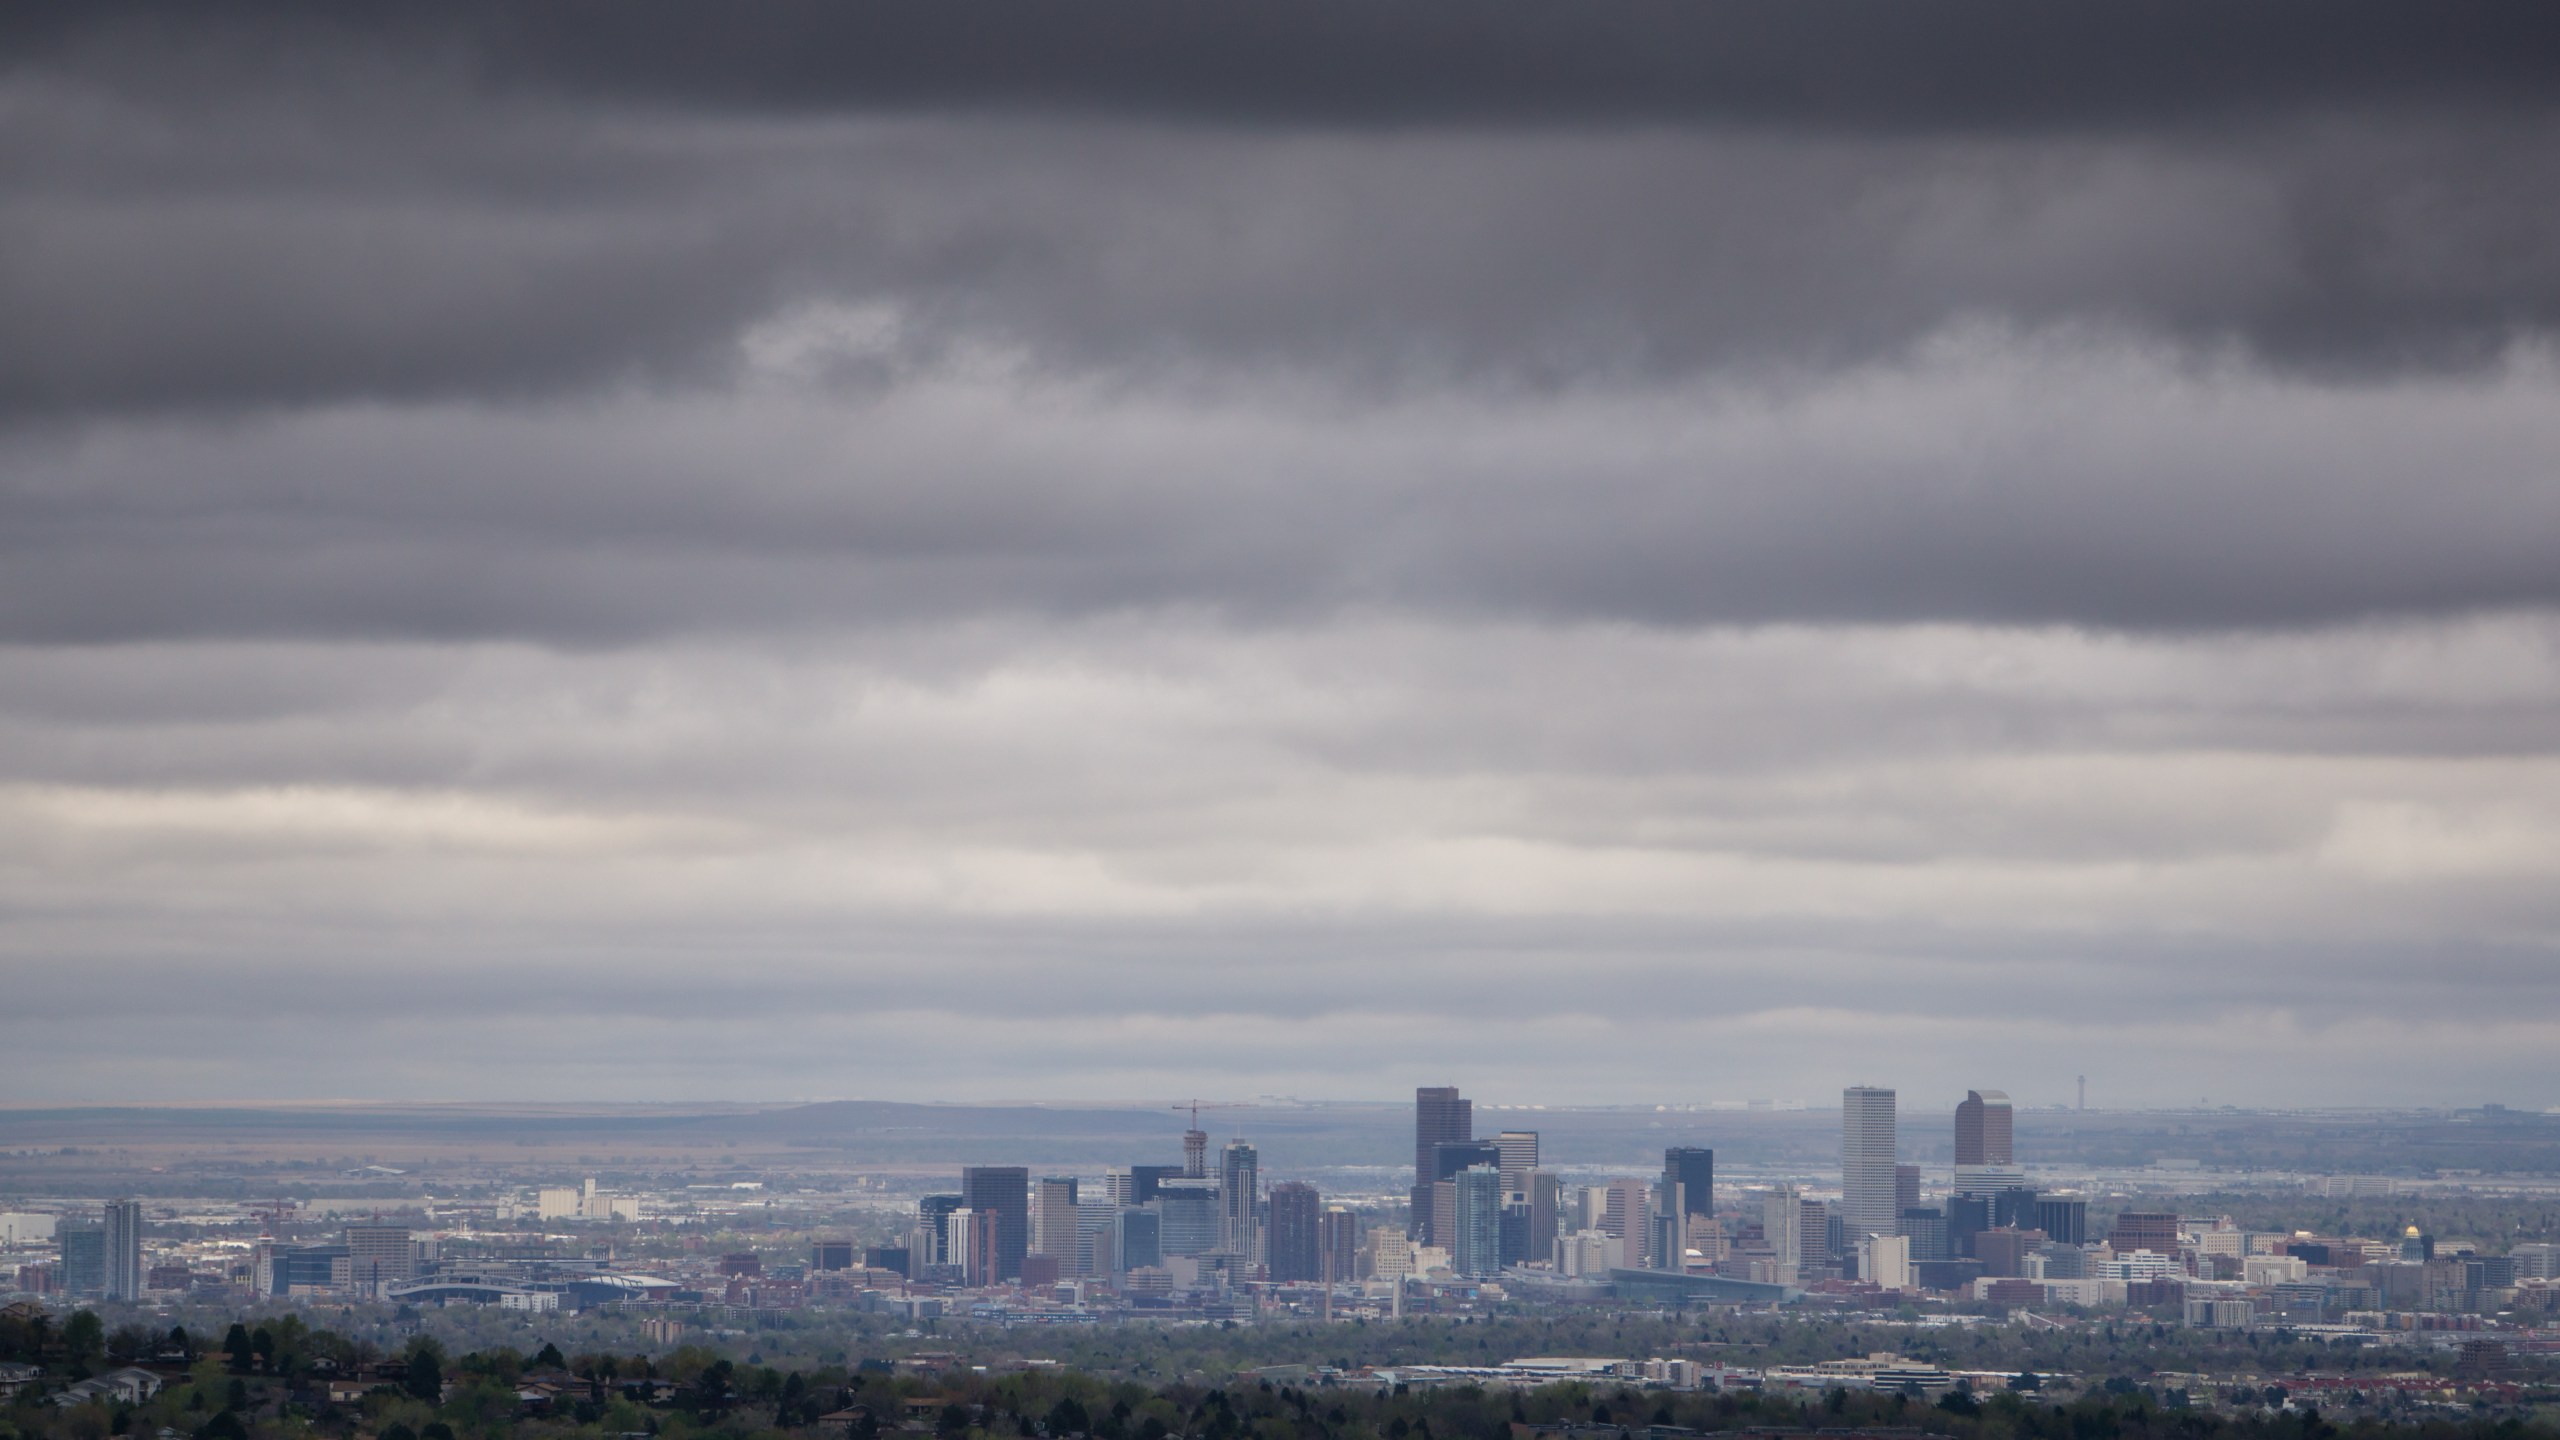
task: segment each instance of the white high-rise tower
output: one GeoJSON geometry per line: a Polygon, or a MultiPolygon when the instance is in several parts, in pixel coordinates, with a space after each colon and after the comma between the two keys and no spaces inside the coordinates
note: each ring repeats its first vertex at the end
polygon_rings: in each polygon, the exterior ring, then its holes
{"type": "Polygon", "coordinates": [[[1842,1216],[1852,1245],[1867,1235],[1893,1235],[1898,1233],[1896,1166],[1896,1092],[1888,1088],[1853,1086],[1844,1090],[1842,1156],[1843,1196],[1842,1216]]]}

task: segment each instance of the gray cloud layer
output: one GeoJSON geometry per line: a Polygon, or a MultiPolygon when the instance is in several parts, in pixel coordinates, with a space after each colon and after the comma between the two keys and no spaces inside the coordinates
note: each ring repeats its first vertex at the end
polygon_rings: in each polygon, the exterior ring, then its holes
{"type": "Polygon", "coordinates": [[[698,8],[16,8],[0,33],[0,946],[17,986],[0,1045],[38,1061],[50,1094],[1124,1094],[1199,1083],[1374,1094],[1502,1057],[1529,1100],[1823,1095],[1844,1046],[1917,1087],[1997,1083],[2048,1099],[2078,1066],[2113,1066],[2123,1097],[2538,1099],[2560,1023],[2548,874],[2560,858],[2560,418],[2557,26],[2525,7],[2256,6],[2207,20],[2126,6],[1845,7],[1841,6],[768,7],[753,28],[698,8]],[[63,1022],[101,982],[128,994],[148,1067],[106,1069],[63,1022]],[[1721,1056],[1704,1096],[1656,1095],[1669,1052],[1721,1056]],[[2384,1040],[2414,1062],[2392,1082],[2357,1060],[2384,1040]]]}

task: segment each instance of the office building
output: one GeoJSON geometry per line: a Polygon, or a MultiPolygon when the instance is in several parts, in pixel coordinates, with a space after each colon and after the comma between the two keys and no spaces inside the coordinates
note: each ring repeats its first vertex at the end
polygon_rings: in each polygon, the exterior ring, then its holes
{"type": "Polygon", "coordinates": [[[2179,1252],[2179,1218],[2175,1213],[2126,1211],[2117,1216],[2107,1240],[2108,1247],[2120,1256],[2143,1250],[2175,1257],[2179,1252]]]}
{"type": "Polygon", "coordinates": [[[1664,1151],[1664,1186],[1666,1194],[1675,1182],[1679,1188],[1681,1209],[1684,1216],[1712,1217],[1714,1213],[1713,1191],[1714,1153],[1712,1149],[1696,1147],[1670,1147],[1664,1151]]]}
{"type": "Polygon", "coordinates": [[[2036,1228],[2039,1195],[2033,1189],[2020,1186],[1993,1192],[1990,1197],[1992,1225],[2024,1229],[2036,1228]]]}
{"type": "Polygon", "coordinates": [[[1207,1255],[1219,1249],[1223,1239],[1224,1219],[1216,1183],[1205,1178],[1173,1177],[1162,1181],[1153,1204],[1160,1218],[1159,1245],[1164,1257],[1183,1257],[1207,1255]]]}
{"type": "Polygon", "coordinates": [[[1970,1166],[2007,1166],[2013,1162],[2013,1119],[2011,1103],[2004,1092],[1972,1090],[1957,1108],[1955,1118],[1955,1164],[1960,1168],[1970,1166]]]}
{"type": "Polygon", "coordinates": [[[1260,1210],[1261,1193],[1258,1176],[1258,1153],[1253,1146],[1241,1141],[1233,1141],[1221,1152],[1219,1181],[1223,1212],[1221,1248],[1249,1267],[1262,1257],[1260,1210]]]}
{"type": "Polygon", "coordinates": [[[1162,1266],[1164,1258],[1161,1237],[1162,1218],[1159,1209],[1148,1207],[1124,1207],[1119,1213],[1115,1226],[1114,1256],[1117,1272],[1162,1266]]]}
{"type": "Polygon", "coordinates": [[[983,1166],[965,1168],[962,1173],[962,1195],[964,1207],[988,1217],[980,1223],[988,1232],[975,1243],[993,1247],[992,1281],[1001,1282],[1020,1278],[1022,1257],[1028,1253],[1029,1227],[1029,1176],[1027,1168],[1016,1166],[983,1166]]]}
{"type": "Polygon", "coordinates": [[[1124,1208],[1108,1201],[1086,1201],[1077,1205],[1075,1223],[1076,1234],[1072,1253],[1061,1267],[1068,1273],[1083,1278],[1106,1278],[1125,1269],[1119,1259],[1118,1222],[1124,1208]]]}
{"type": "Polygon", "coordinates": [[[57,1225],[55,1235],[58,1259],[58,1285],[64,1293],[76,1298],[103,1297],[107,1282],[107,1236],[104,1226],[94,1221],[66,1219],[57,1225]]]}
{"type": "Polygon", "coordinates": [[[415,1248],[410,1230],[404,1225],[379,1224],[347,1225],[344,1234],[350,1261],[351,1285],[360,1294],[378,1297],[386,1286],[405,1283],[415,1277],[415,1248]]]}
{"type": "Polygon", "coordinates": [[[106,1203],[103,1214],[104,1273],[102,1294],[110,1300],[136,1301],[144,1295],[146,1276],[142,1246],[143,1226],[142,1206],[138,1200],[120,1199],[106,1203]]]}
{"type": "Polygon", "coordinates": [[[1500,1213],[1499,1264],[1505,1267],[1527,1263],[1534,1258],[1529,1248],[1530,1226],[1529,1207],[1518,1192],[1506,1191],[1500,1213]]]}
{"type": "Polygon", "coordinates": [[[1415,1247],[1410,1237],[1389,1226],[1368,1228],[1363,1242],[1364,1258],[1359,1268],[1366,1277],[1390,1279],[1414,1274],[1416,1262],[1415,1247]]]}
{"type": "Polygon", "coordinates": [[[1921,1201],[1921,1179],[1919,1166],[1913,1164],[1897,1164],[1895,1168],[1895,1191],[1896,1213],[1919,1206],[1921,1201]]]}
{"type": "Polygon", "coordinates": [[[1974,1255],[1973,1237],[1993,1226],[1991,1201],[1985,1197],[1959,1193],[1950,1196],[1945,1208],[1950,1244],[1955,1254],[1962,1258],[1974,1255]]]}
{"type": "Polygon", "coordinates": [[[1525,1188],[1518,1193],[1527,1207],[1527,1230],[1523,1248],[1528,1259],[1543,1260],[1551,1256],[1559,1229],[1560,1198],[1561,1190],[1559,1178],[1553,1171],[1532,1170],[1525,1177],[1525,1188]]]}
{"type": "Polygon", "coordinates": [[[1617,1263],[1622,1268],[1643,1268],[1651,1216],[1646,1182],[1631,1177],[1609,1181],[1604,1192],[1604,1201],[1597,1228],[1614,1239],[1620,1247],[1617,1263]]]}
{"type": "Polygon", "coordinates": [[[1801,1202],[1799,1231],[1800,1283],[1836,1273],[1835,1259],[1842,1234],[1842,1227],[1835,1205],[1808,1197],[1801,1202]]]}
{"type": "Polygon", "coordinates": [[[1415,1176],[1411,1197],[1411,1219],[1407,1231],[1427,1244],[1436,1242],[1429,1232],[1433,1208],[1432,1185],[1443,1176],[1435,1173],[1435,1155],[1438,1145],[1472,1140],[1472,1108],[1455,1087],[1420,1087],[1416,1091],[1415,1176]]]}
{"type": "Polygon", "coordinates": [[[1453,1202],[1450,1260],[1452,1271],[1466,1278],[1486,1278],[1500,1273],[1500,1225],[1503,1190],[1500,1170],[1493,1165],[1479,1165],[1460,1171],[1447,1182],[1453,1202]]]}
{"type": "Polygon", "coordinates": [[[1493,1140],[1442,1142],[1434,1148],[1431,1176],[1434,1182],[1450,1179],[1465,1169],[1478,1167],[1495,1168],[1499,1174],[1502,1158],[1498,1142],[1493,1140]]]}
{"type": "Polygon", "coordinates": [[[2035,1201],[2031,1225],[2056,1243],[2077,1246],[2087,1242],[2087,1201],[2083,1198],[2060,1196],[2042,1196],[2035,1201]]]}
{"type": "Polygon", "coordinates": [[[1887,1290],[1910,1290],[1916,1288],[1916,1278],[1911,1258],[1909,1236],[1870,1233],[1859,1242],[1859,1279],[1873,1283],[1887,1290]]]}
{"type": "Polygon", "coordinates": [[[921,1234],[921,1246],[910,1246],[922,1250],[917,1263],[928,1265],[961,1264],[947,1246],[947,1217],[964,1207],[963,1197],[957,1194],[928,1194],[918,1201],[918,1229],[921,1234]]]}
{"type": "Polygon", "coordinates": [[[1857,1086],[1844,1090],[1842,1157],[1843,1195],[1841,1214],[1852,1244],[1869,1235],[1895,1234],[1899,1211],[1896,1166],[1896,1093],[1888,1088],[1857,1086]]]}
{"type": "Polygon", "coordinates": [[[1905,1209],[1899,1218],[1899,1230],[1910,1242],[1908,1256],[1912,1263],[1946,1261],[1954,1258],[1947,1216],[1941,1208],[1920,1206],[1905,1209]]]}
{"type": "Polygon", "coordinates": [[[1074,1177],[1048,1177],[1039,1181],[1032,1191],[1031,1226],[1027,1248],[1028,1253],[1047,1255],[1064,1261],[1073,1256],[1076,1246],[1078,1211],[1078,1184],[1074,1177]]]}
{"type": "Polygon", "coordinates": [[[1955,1119],[1954,1193],[1980,1195],[2024,1185],[2024,1172],[2013,1161],[2013,1109],[2006,1093],[1994,1090],[1973,1090],[1957,1107],[1955,1119]]]}
{"type": "Polygon", "coordinates": [[[1321,1278],[1331,1282],[1351,1281],[1365,1278],[1361,1271],[1360,1257],[1365,1231],[1358,1215],[1347,1207],[1333,1206],[1325,1209],[1319,1219],[1318,1241],[1321,1278]]]}
{"type": "Polygon", "coordinates": [[[1526,1175],[1540,1166],[1539,1132],[1506,1130],[1500,1133],[1495,1142],[1499,1157],[1499,1165],[1506,1192],[1518,1192],[1526,1189],[1526,1175]]]}
{"type": "Polygon", "coordinates": [[[2037,1232],[2004,1226],[1988,1229],[1974,1236],[1974,1257],[1980,1261],[1985,1275],[1995,1277],[2019,1277],[2027,1274],[2026,1259],[2045,1243],[2045,1237],[2037,1232]]]}
{"type": "MultiPolygon", "coordinates": [[[[1464,1170],[1475,1167],[1499,1168],[1501,1158],[1498,1143],[1492,1140],[1444,1141],[1434,1146],[1427,1175],[1435,1187],[1448,1182],[1464,1170]]],[[[1418,1233],[1421,1243],[1445,1249],[1450,1247],[1451,1233],[1447,1228],[1449,1199],[1445,1193],[1435,1191],[1418,1233]]]]}
{"type": "Polygon", "coordinates": [[[1681,1206],[1680,1187],[1674,1182],[1667,1191],[1658,1190],[1649,1228],[1650,1238],[1646,1247],[1651,1268],[1674,1272],[1685,1272],[1688,1258],[1687,1231],[1688,1217],[1681,1206]]]}
{"type": "Polygon", "coordinates": [[[946,1215],[944,1223],[944,1249],[950,1257],[949,1263],[960,1268],[964,1285],[977,1286],[994,1284],[1000,1279],[1001,1253],[1001,1224],[997,1212],[963,1208],[946,1215]]]}
{"type": "Polygon", "coordinates": [[[1771,1251],[1774,1282],[1783,1285],[1799,1285],[1805,1268],[1804,1255],[1803,1198],[1794,1187],[1781,1185],[1768,1196],[1763,1205],[1763,1235],[1771,1251]]]}
{"type": "Polygon", "coordinates": [[[1133,1165],[1122,1171],[1113,1172],[1108,1180],[1109,1200],[1124,1207],[1143,1205],[1156,1197],[1163,1181],[1183,1176],[1185,1168],[1179,1165],[1155,1164],[1151,1165],[1133,1165]]]}
{"type": "MultiPolygon", "coordinates": [[[[820,1241],[812,1241],[809,1268],[812,1274],[852,1269],[855,1263],[856,1247],[851,1241],[820,1241]]],[[[905,1258],[902,1252],[900,1262],[894,1268],[902,1274],[906,1270],[905,1258]]]]}
{"type": "Polygon", "coordinates": [[[1322,1210],[1320,1195],[1312,1185],[1293,1181],[1272,1185],[1269,1194],[1269,1226],[1266,1239],[1268,1277],[1275,1282],[1296,1284],[1324,1279],[1318,1227],[1322,1210]]]}

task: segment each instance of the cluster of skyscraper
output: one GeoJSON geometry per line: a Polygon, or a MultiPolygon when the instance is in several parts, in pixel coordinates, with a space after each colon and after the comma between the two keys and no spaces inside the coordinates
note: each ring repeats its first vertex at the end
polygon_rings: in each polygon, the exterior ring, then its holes
{"type": "Polygon", "coordinates": [[[1132,1165],[1108,1174],[1103,1195],[1091,1195],[1073,1176],[1032,1179],[1026,1167],[971,1167],[963,1171],[960,1193],[925,1196],[905,1251],[874,1254],[873,1263],[969,1285],[1125,1276],[1134,1271],[1182,1272],[1195,1284],[1204,1274],[1298,1282],[1348,1276],[1360,1233],[1349,1211],[1325,1207],[1313,1186],[1289,1181],[1263,1190],[1256,1147],[1239,1139],[1219,1150],[1212,1174],[1206,1134],[1195,1128],[1185,1134],[1183,1165],[1132,1165]]]}
{"type": "Polygon", "coordinates": [[[1843,1092],[1841,1232],[1830,1246],[1843,1273],[1896,1288],[1911,1288],[1917,1266],[1974,1258],[1987,1233],[2036,1234],[2040,1242],[2076,1247],[2087,1238],[2086,1202],[2076,1198],[2041,1196],[2027,1185],[2013,1154],[2013,1108],[2005,1092],[1970,1090],[1955,1112],[1953,1184],[1943,1207],[1922,1205],[1918,1166],[1899,1164],[1895,1090],[1854,1085],[1843,1092]]]}
{"type": "Polygon", "coordinates": [[[1864,1278],[1907,1287],[1915,1266],[1973,1256],[1979,1235],[2004,1230],[2076,1246],[2087,1230],[2083,1201],[2037,1197],[2013,1159],[2011,1104],[2002,1092],[1973,1090],[1956,1110],[1954,1183],[1942,1206],[1922,1206],[1918,1167],[1898,1163],[1895,1091],[1856,1085],[1843,1092],[1841,1200],[1833,1204],[1781,1185],[1730,1230],[1715,1216],[1714,1150],[1699,1145],[1666,1148],[1659,1179],[1623,1178],[1569,1190],[1541,1161],[1539,1133],[1518,1129],[1478,1138],[1471,1102],[1454,1087],[1420,1087],[1415,1096],[1414,1177],[1406,1226],[1369,1228],[1301,1182],[1262,1188],[1256,1148],[1235,1140],[1213,1157],[1197,1124],[1185,1134],[1183,1165],[1135,1165],[1111,1173],[1100,1196],[1069,1176],[1035,1180],[1024,1167],[968,1168],[959,1192],[925,1197],[906,1250],[879,1252],[873,1262],[968,1285],[1162,1272],[1174,1287],[1228,1280],[1315,1281],[1435,1273],[1479,1279],[1525,1263],[1580,1277],[1615,1270],[1708,1271],[1753,1282],[1792,1286],[1823,1278],[1864,1278]]]}
{"type": "Polygon", "coordinates": [[[67,1220],[55,1227],[60,1283],[67,1294],[133,1301],[144,1296],[146,1276],[142,1247],[143,1229],[142,1207],[138,1200],[122,1199],[106,1202],[99,1220],[67,1220]]]}

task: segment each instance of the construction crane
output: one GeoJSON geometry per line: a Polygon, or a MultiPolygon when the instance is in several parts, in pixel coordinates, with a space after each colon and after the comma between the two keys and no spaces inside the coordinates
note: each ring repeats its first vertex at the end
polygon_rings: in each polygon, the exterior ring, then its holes
{"type": "Polygon", "coordinates": [[[300,1208],[299,1202],[285,1197],[279,1197],[271,1202],[250,1207],[252,1213],[265,1217],[264,1233],[272,1237],[280,1232],[285,1221],[300,1208]]]}
{"type": "Polygon", "coordinates": [[[1199,1113],[1203,1110],[1258,1108],[1251,1102],[1212,1102],[1195,1099],[1168,1107],[1177,1112],[1188,1110],[1192,1124],[1183,1137],[1184,1149],[1184,1171],[1187,1178],[1204,1178],[1206,1174],[1207,1133],[1199,1126],[1199,1113]]]}

